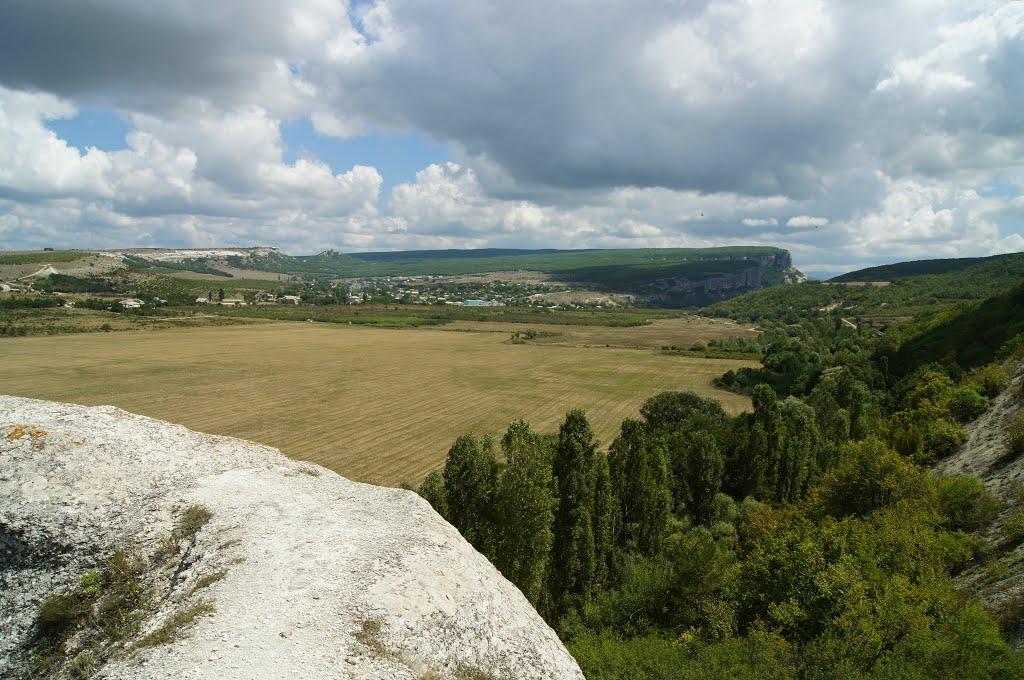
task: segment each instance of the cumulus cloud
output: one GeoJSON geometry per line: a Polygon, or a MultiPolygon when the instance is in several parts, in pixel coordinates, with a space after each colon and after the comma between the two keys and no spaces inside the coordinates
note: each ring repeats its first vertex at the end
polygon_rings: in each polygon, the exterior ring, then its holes
{"type": "Polygon", "coordinates": [[[604,3],[600,12],[579,3],[522,2],[426,3],[403,0],[359,1],[184,0],[142,4],[131,0],[9,0],[0,9],[0,238],[13,245],[192,244],[275,242],[291,250],[499,245],[584,247],[777,243],[822,266],[897,257],[997,252],[1019,247],[1024,179],[1024,6],[1020,2],[920,0],[851,3],[834,0],[707,0],[695,3],[604,3]],[[414,131],[452,146],[459,162],[431,165],[384,197],[380,172],[368,167],[332,169],[311,154],[286,163],[281,122],[308,116],[316,132],[345,140],[372,130],[414,131]],[[48,119],[71,117],[81,105],[115,108],[131,124],[124,150],[76,149],[45,126],[48,119]]]}
{"type": "Polygon", "coordinates": [[[820,227],[828,224],[828,219],[821,217],[815,217],[803,215],[800,215],[789,218],[786,223],[786,227],[801,228],[820,227]]]}
{"type": "Polygon", "coordinates": [[[138,114],[126,139],[127,149],[109,152],[93,148],[83,151],[69,145],[44,125],[46,119],[75,116],[75,106],[48,94],[19,92],[0,88],[0,200],[0,213],[8,213],[2,227],[6,243],[33,245],[93,245],[97,242],[115,246],[118,239],[131,244],[158,244],[165,238],[178,245],[212,245],[240,236],[249,243],[255,236],[273,236],[286,243],[308,244],[310,225],[326,220],[343,228],[376,217],[382,177],[375,168],[359,166],[335,175],[322,161],[304,159],[285,164],[278,121],[270,119],[264,109],[254,108],[196,116],[188,124],[138,114]]]}

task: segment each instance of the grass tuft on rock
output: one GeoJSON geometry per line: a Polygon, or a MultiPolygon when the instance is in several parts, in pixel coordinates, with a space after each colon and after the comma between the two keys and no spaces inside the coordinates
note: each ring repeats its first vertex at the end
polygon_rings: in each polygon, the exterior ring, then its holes
{"type": "Polygon", "coordinates": [[[204,589],[221,580],[227,575],[227,571],[223,569],[199,578],[193,586],[189,594],[194,594],[200,590],[204,589]]]}
{"type": "Polygon", "coordinates": [[[89,677],[113,644],[129,638],[139,631],[149,599],[143,580],[145,561],[129,551],[118,551],[104,561],[100,570],[87,572],[81,576],[76,588],[68,592],[55,593],[42,603],[35,622],[35,635],[31,652],[34,670],[37,675],[54,673],[64,666],[72,677],[89,677]],[[67,648],[74,641],[73,649],[67,648]]]}
{"type": "Polygon", "coordinates": [[[384,643],[382,631],[382,621],[379,619],[364,619],[359,622],[360,629],[354,635],[356,640],[376,657],[384,657],[388,655],[387,649],[384,643]]]}
{"type": "Polygon", "coordinates": [[[141,639],[135,644],[136,648],[152,647],[171,643],[181,638],[195,623],[198,618],[209,614],[215,611],[212,600],[204,599],[178,611],[170,617],[158,628],[141,639]]]}

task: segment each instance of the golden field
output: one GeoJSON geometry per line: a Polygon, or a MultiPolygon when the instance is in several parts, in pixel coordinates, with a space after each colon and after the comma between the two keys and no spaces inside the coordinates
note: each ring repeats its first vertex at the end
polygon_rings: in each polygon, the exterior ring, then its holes
{"type": "Polygon", "coordinates": [[[453,439],[464,432],[500,434],[511,420],[522,417],[540,431],[554,431],[568,408],[585,408],[602,445],[610,442],[624,417],[635,416],[642,401],[661,390],[690,389],[718,398],[733,414],[748,406],[747,398],[713,388],[711,380],[731,368],[753,364],[747,361],[687,358],[634,349],[510,344],[507,332],[457,332],[435,329],[404,330],[295,323],[268,323],[259,325],[15,338],[0,340],[0,393],[94,405],[111,403],[126,410],[179,423],[196,430],[239,437],[278,447],[289,455],[321,464],[355,480],[386,484],[414,482],[441,463],[453,439]]]}

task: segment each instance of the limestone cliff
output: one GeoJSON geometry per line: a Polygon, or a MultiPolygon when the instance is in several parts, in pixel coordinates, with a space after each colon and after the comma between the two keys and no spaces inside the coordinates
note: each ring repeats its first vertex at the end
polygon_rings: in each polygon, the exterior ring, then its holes
{"type": "Polygon", "coordinates": [[[0,396],[0,677],[215,678],[582,678],[577,664],[523,596],[424,501],[410,492],[355,483],[322,468],[288,459],[275,449],[236,439],[206,435],[109,407],[87,407],[0,396]]]}

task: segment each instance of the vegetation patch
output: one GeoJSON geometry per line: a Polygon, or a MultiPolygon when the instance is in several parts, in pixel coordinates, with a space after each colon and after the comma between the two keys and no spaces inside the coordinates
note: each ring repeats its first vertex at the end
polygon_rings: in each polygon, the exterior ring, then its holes
{"type": "Polygon", "coordinates": [[[203,505],[191,505],[180,513],[170,534],[161,541],[153,555],[153,561],[158,562],[163,562],[179,554],[184,546],[193,543],[196,536],[212,517],[212,513],[203,505]]]}
{"type": "Polygon", "coordinates": [[[383,623],[381,619],[375,618],[358,620],[359,628],[354,635],[355,640],[369,651],[376,657],[381,658],[388,656],[389,653],[384,642],[382,630],[383,623]]]}
{"type": "Polygon", "coordinates": [[[195,623],[199,617],[213,613],[215,609],[212,600],[204,599],[177,611],[155,630],[142,638],[135,644],[135,648],[143,648],[157,646],[171,643],[181,638],[195,623]]]}
{"type": "Polygon", "coordinates": [[[204,506],[200,505],[190,505],[179,517],[175,531],[182,540],[192,540],[198,533],[209,521],[212,517],[212,513],[204,506]]]}
{"type": "Polygon", "coordinates": [[[34,290],[45,292],[83,293],[92,293],[113,292],[115,287],[107,280],[98,276],[86,277],[79,277],[61,274],[52,274],[47,277],[33,282],[32,286],[34,290]]]}
{"type": "MultiPolygon", "coordinates": [[[[125,644],[138,636],[145,621],[175,585],[176,570],[170,577],[170,585],[160,585],[171,567],[167,562],[180,551],[183,542],[191,543],[213,515],[201,505],[192,505],[182,511],[170,536],[160,544],[148,564],[136,551],[119,550],[102,562],[97,570],[82,574],[74,588],[53,594],[41,604],[35,623],[30,655],[34,675],[51,675],[64,671],[73,677],[90,677],[105,661],[125,648],[125,644]],[[159,592],[163,587],[169,590],[164,596],[159,592]]],[[[180,637],[199,617],[213,611],[212,600],[204,599],[188,605],[174,613],[159,627],[135,643],[135,648],[168,643],[180,637]]],[[[189,596],[225,577],[227,571],[221,570],[199,579],[190,591],[189,596]]]]}
{"type": "Polygon", "coordinates": [[[1024,412],[1012,418],[1007,427],[1007,456],[1013,458],[1017,458],[1024,454],[1024,412]]]}
{"type": "MultiPolygon", "coordinates": [[[[808,282],[795,285],[774,286],[744,294],[712,305],[702,311],[711,315],[742,319],[764,320],[773,319],[794,323],[807,318],[818,318],[840,323],[839,318],[852,318],[854,323],[876,319],[884,324],[915,321],[920,324],[911,334],[933,325],[944,326],[932,337],[923,338],[911,350],[915,356],[906,356],[906,363],[944,358],[936,346],[962,338],[962,349],[975,365],[986,363],[1005,340],[1024,328],[1006,328],[995,315],[989,316],[1002,302],[980,311],[986,322],[999,322],[990,329],[982,323],[968,325],[971,315],[956,319],[963,305],[971,306],[992,296],[993,291],[1002,291],[1017,285],[1024,276],[1024,252],[982,259],[957,272],[948,268],[936,274],[921,270],[886,286],[861,285],[855,282],[843,282],[844,276],[829,282],[808,282]],[[972,350],[971,342],[979,345],[972,350]]],[[[1002,318],[1020,314],[1012,310],[1002,318]]]]}
{"type": "Polygon", "coordinates": [[[7,252],[0,253],[0,265],[9,265],[59,263],[71,262],[88,257],[90,253],[79,251],[53,250],[45,251],[29,251],[7,252]]]}
{"type": "Polygon", "coordinates": [[[118,645],[136,634],[139,630],[152,597],[145,587],[145,562],[132,552],[118,551],[103,562],[99,570],[81,575],[77,587],[70,591],[54,594],[41,605],[35,624],[35,633],[30,652],[34,672],[41,675],[55,673],[65,666],[74,677],[86,677],[107,658],[118,650],[118,645]]]}
{"type": "Polygon", "coordinates": [[[1003,526],[1003,536],[1005,540],[1014,545],[1024,542],[1024,484],[1017,487],[1015,495],[1011,505],[1011,511],[1003,526]]]}
{"type": "Polygon", "coordinates": [[[190,595],[195,593],[210,586],[226,577],[228,571],[223,569],[199,578],[193,586],[190,592],[190,595]]]}

